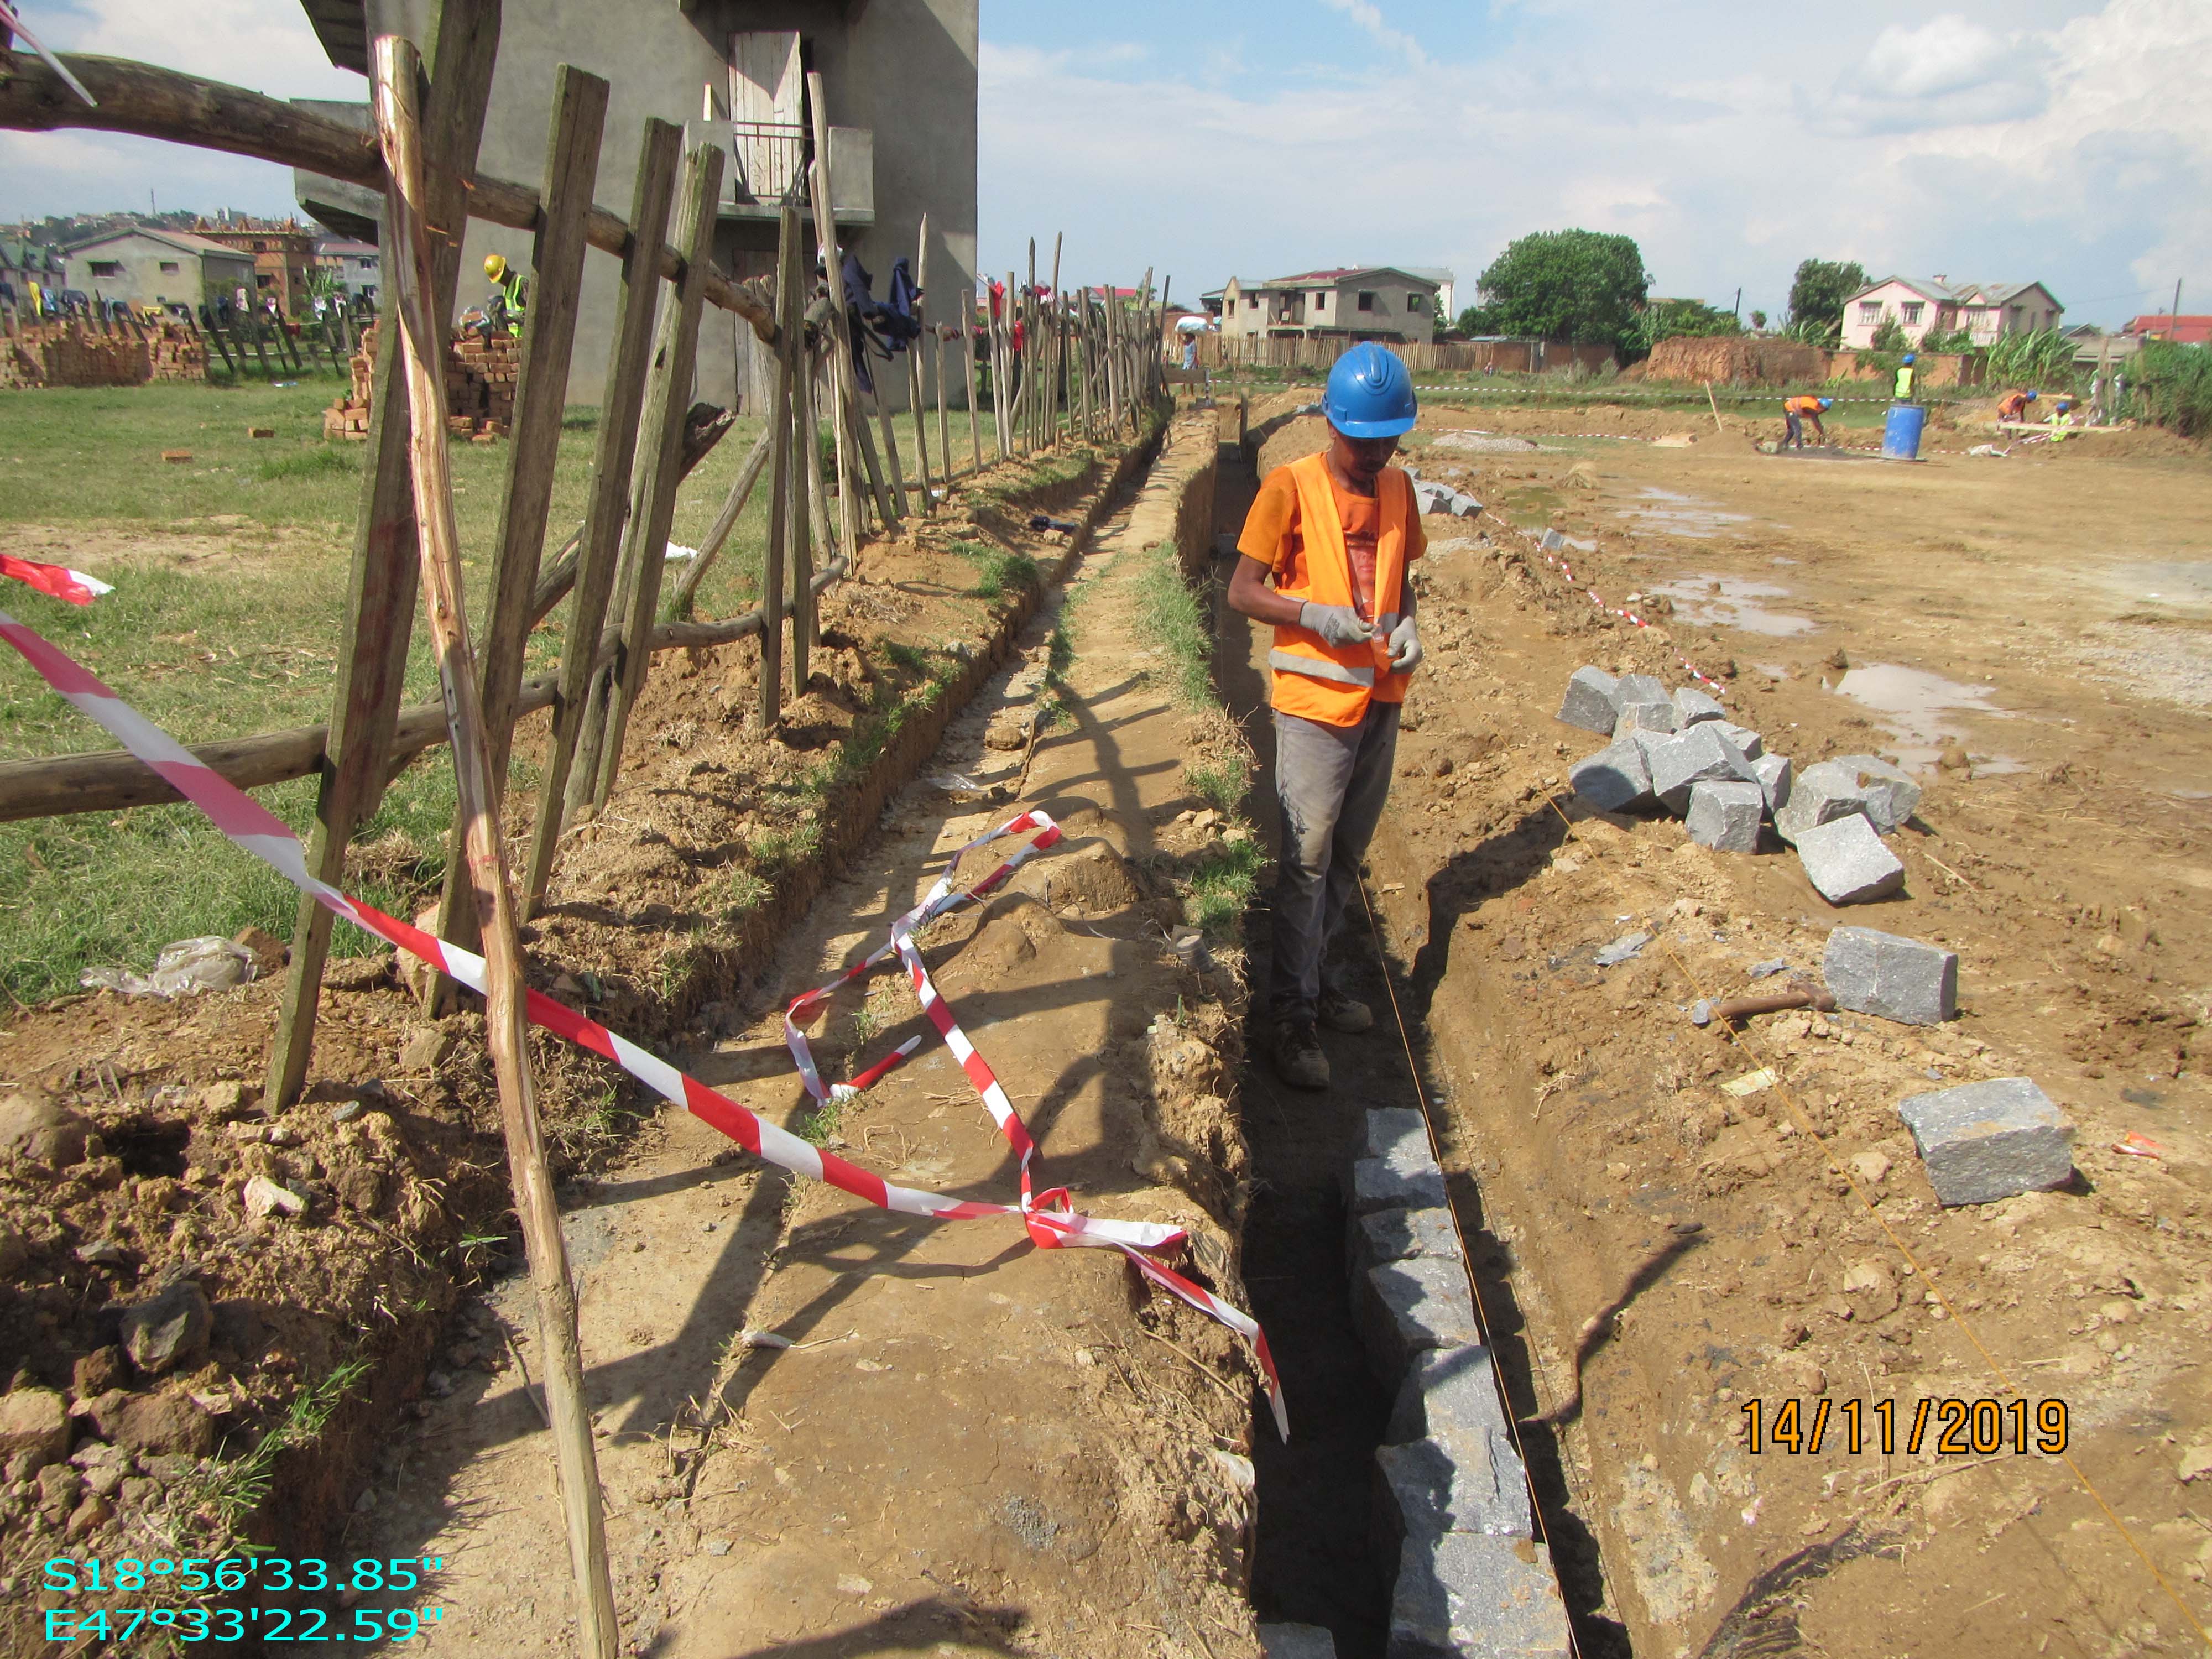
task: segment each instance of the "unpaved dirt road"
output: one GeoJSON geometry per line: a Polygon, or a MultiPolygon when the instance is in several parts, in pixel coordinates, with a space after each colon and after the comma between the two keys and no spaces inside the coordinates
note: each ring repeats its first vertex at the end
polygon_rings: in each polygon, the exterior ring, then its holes
{"type": "MultiPolygon", "coordinates": [[[[1526,1330],[1493,1324],[1527,1414],[1561,1397],[1577,1328],[1674,1221],[1702,1222],[1705,1239],[1634,1300],[1585,1369],[1586,1409],[1562,1431],[1531,1433],[1534,1462],[1561,1461],[1552,1519],[1603,1556],[1603,1601],[1577,1607],[1584,1652],[2087,1654],[2195,1650],[2212,1559],[2203,1479],[2182,1480],[2212,1432],[2204,1389],[2212,1099],[2202,1075],[2212,904],[2212,740],[2201,712],[2212,642],[2212,469],[2199,454],[2102,454],[2085,443],[1999,459],[1941,455],[1925,465],[1760,456],[1740,431],[1681,447],[1540,435],[1613,429],[1607,412],[1467,410],[1425,414],[1413,464],[1465,487],[1500,516],[1431,522],[1422,624],[1428,650],[1374,867],[1400,975],[1449,1097],[1450,1162],[1480,1182],[1480,1207],[1462,1218],[1509,1271],[1526,1330]],[[1869,749],[1925,769],[1922,823],[1897,838],[1910,886],[1898,900],[1839,914],[1817,897],[1788,855],[1726,856],[1689,846],[1679,823],[1591,817],[1563,795],[1566,768],[1601,741],[1550,720],[1569,671],[1584,662],[1686,682],[1680,656],[1723,678],[1732,714],[1800,762],[1869,749]],[[2078,1124],[2075,1187],[1955,1212],[1938,1208],[1893,1111],[1899,1098],[1954,1080],[2032,1074],[2078,1124]],[[1851,1015],[1758,1021],[1737,1042],[1687,1023],[1688,1003],[1753,988],[1751,966],[1778,958],[1816,971],[1826,929],[1842,921],[1944,942],[1961,954],[1961,1018],[1924,1031],[1851,1015]],[[1848,1453],[1832,1430],[1818,1454],[1745,1444],[1747,1402],[1896,1403],[2014,1397],[2067,1407],[2070,1455],[1965,1455],[1848,1453]],[[1576,587],[1500,520],[1563,531],[1576,587]],[[1537,437],[1534,451],[1437,441],[1454,427],[1537,437]],[[1601,969],[1596,947],[1638,928],[1656,935],[1640,958],[1601,969]],[[1764,1066],[1780,1085],[1738,1097],[1717,1086],[1764,1066]],[[1637,630],[1591,604],[1590,590],[1660,624],[1637,630]],[[2112,1150],[2130,1132],[2161,1149],[2154,1158],[2112,1150]]],[[[1263,424],[1268,465],[1319,447],[1317,422],[1263,424]]]]}

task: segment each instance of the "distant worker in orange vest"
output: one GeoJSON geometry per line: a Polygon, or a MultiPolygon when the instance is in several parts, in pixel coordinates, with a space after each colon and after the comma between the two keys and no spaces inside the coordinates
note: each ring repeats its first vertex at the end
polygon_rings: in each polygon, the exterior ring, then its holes
{"type": "Polygon", "coordinates": [[[1832,398],[1808,395],[1786,398],[1783,405],[1786,426],[1785,447],[1802,448],[1804,445],[1803,422],[1809,421],[1819,442],[1826,444],[1825,428],[1820,418],[1822,413],[1832,407],[1832,398]]]}
{"type": "Polygon", "coordinates": [[[1996,418],[2001,422],[2020,422],[2025,419],[2028,404],[2037,401],[2039,395],[2037,391],[2015,389],[2002,399],[1996,407],[1996,418]]]}
{"type": "Polygon", "coordinates": [[[1278,879],[1272,904],[1273,951],[1267,1049],[1276,1073],[1295,1088],[1328,1089],[1331,1073],[1316,1025],[1350,1034],[1372,1026],[1372,1011],[1346,990],[1327,951],[1358,881],[1361,863],[1388,799],[1402,700],[1422,656],[1408,568],[1426,546],[1410,477],[1389,464],[1417,417],[1417,400],[1406,364],[1382,346],[1361,343],[1343,354],[1330,374],[1322,405],[1331,433],[1327,449],[1273,471],[1261,484],[1238,542],[1240,556],[1226,595],[1236,611],[1274,628],[1269,659],[1280,823],[1278,879]]]}

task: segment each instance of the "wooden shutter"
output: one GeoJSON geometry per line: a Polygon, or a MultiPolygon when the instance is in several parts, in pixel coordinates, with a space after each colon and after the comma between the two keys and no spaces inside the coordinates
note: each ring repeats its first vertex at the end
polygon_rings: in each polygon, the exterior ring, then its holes
{"type": "Polygon", "coordinates": [[[763,204],[779,201],[798,172],[803,157],[802,99],[804,84],[799,35],[793,31],[738,32],[732,36],[730,110],[735,127],[734,146],[740,191],[763,204]]]}

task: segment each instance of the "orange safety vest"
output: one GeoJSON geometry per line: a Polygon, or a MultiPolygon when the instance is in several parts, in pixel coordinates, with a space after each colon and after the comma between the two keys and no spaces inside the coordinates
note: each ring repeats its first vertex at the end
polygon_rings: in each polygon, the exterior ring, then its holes
{"type": "MultiPolygon", "coordinates": [[[[1362,720],[1370,697],[1387,702],[1402,702],[1411,676],[1390,672],[1387,643],[1373,640],[1352,647],[1331,647],[1313,631],[1293,624],[1276,624],[1270,659],[1273,708],[1281,712],[1342,727],[1362,720]]],[[[1286,597],[1324,605],[1351,606],[1355,603],[1351,563],[1325,456],[1318,453],[1290,465],[1297,499],[1303,552],[1287,581],[1279,578],[1276,590],[1286,597]]],[[[1380,527],[1377,539],[1375,605],[1377,617],[1400,611],[1407,534],[1415,508],[1410,480],[1401,470],[1386,467],[1377,482],[1380,527]]]]}

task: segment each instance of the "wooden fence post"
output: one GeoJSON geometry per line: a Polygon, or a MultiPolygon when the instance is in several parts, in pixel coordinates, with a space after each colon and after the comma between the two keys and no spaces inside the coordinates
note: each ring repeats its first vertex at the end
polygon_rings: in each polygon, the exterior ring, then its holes
{"type": "Polygon", "coordinates": [[[586,1659],[614,1659],[619,1644],[592,1428],[585,1401],[575,1299],[533,1097],[526,1036],[525,983],[514,904],[468,635],[459,544],[453,520],[445,424],[445,318],[428,304],[435,291],[426,230],[420,132],[416,119],[416,53],[403,37],[385,34],[375,40],[373,88],[376,121],[390,179],[387,214],[398,325],[412,420],[410,484],[422,546],[422,581],[452,732],[459,811],[468,828],[468,855],[484,939],[487,1042],[496,1076],[513,1191],[537,1294],[541,1361],[575,1586],[579,1645],[586,1659]]]}
{"type": "Polygon", "coordinates": [[[926,389],[921,351],[927,328],[927,276],[928,256],[928,219],[926,211],[920,220],[915,277],[917,296],[915,311],[919,332],[904,345],[909,385],[909,405],[916,437],[916,464],[921,498],[921,511],[925,517],[933,514],[935,504],[930,481],[930,460],[926,427],[925,404],[926,389]]]}
{"type": "MultiPolygon", "coordinates": [[[[788,335],[778,344],[776,386],[770,419],[770,497],[761,604],[763,623],[758,690],[758,716],[762,732],[772,732],[780,716],[786,583],[785,555],[789,510],[795,354],[788,335]]],[[[804,314],[799,294],[799,223],[796,208],[787,203],[781,216],[777,283],[780,324],[804,314]]]]}
{"type": "Polygon", "coordinates": [[[677,619],[689,619],[698,588],[728,538],[757,483],[769,454],[772,434],[764,428],[748,452],[724,503],[695,558],[682,576],[669,609],[677,619]]]}
{"type": "Polygon", "coordinates": [[[560,696],[544,769],[526,890],[526,903],[533,908],[542,901],[562,830],[568,783],[595,678],[599,638],[611,597],[625,519],[660,283],[660,253],[682,140],[681,128],[650,117],[646,122],[631,203],[632,232],[622,263],[622,287],[596,445],[592,487],[580,549],[571,616],[562,643],[560,696]]]}
{"type": "Polygon", "coordinates": [[[606,718],[604,757],[592,799],[603,809],[618,776],[626,730],[650,666],[652,632],[657,616],[675,495],[682,473],[683,428],[696,374],[698,324],[716,227],[724,154],[720,145],[702,144],[690,154],[677,224],[677,241],[687,259],[684,276],[660,320],[653,383],[645,408],[640,448],[648,459],[635,489],[623,560],[629,589],[623,650],[606,718]]]}
{"type": "Polygon", "coordinates": [[[1056,447],[1060,439],[1060,409],[1062,395],[1062,343],[1060,327],[1062,307],[1059,286],[1064,232],[1055,232],[1048,303],[1042,308],[1050,319],[1050,329],[1045,345],[1049,394],[1046,401],[1048,441],[1056,447]]]}
{"type": "MultiPolygon", "coordinates": [[[[818,249],[831,302],[825,334],[831,343],[832,416],[839,477],[840,547],[846,558],[856,562],[863,516],[857,499],[862,474],[855,453],[866,435],[858,405],[858,389],[850,356],[841,253],[830,185],[826,94],[819,72],[807,75],[807,100],[814,143],[814,157],[807,173],[818,249]]],[[[895,520],[871,455],[866,465],[887,531],[895,527],[895,520]]]]}
{"type": "MultiPolygon", "coordinates": [[[[410,421],[395,340],[380,330],[363,479],[341,637],[349,644],[341,660],[314,825],[306,857],[308,870],[321,881],[342,885],[348,843],[382,795],[415,615],[416,547],[408,451],[410,421]]],[[[425,127],[439,163],[425,182],[422,204],[434,223],[453,224],[465,210],[461,179],[474,171],[500,32],[499,0],[447,0],[439,16],[425,127]]],[[[279,1108],[295,1101],[306,1079],[333,916],[324,906],[303,895],[293,932],[290,967],[265,1077],[266,1103],[279,1108]]],[[[433,260],[428,310],[441,319],[449,313],[458,277],[461,242],[454,238],[440,243],[433,260]]]]}
{"type": "Polygon", "coordinates": [[[959,326],[966,377],[966,404],[971,441],[971,451],[975,474],[980,474],[983,466],[980,441],[979,385],[975,346],[975,292],[971,289],[962,289],[959,326]]]}
{"type": "MultiPolygon", "coordinates": [[[[816,605],[812,587],[814,563],[811,511],[821,491],[813,409],[811,359],[804,340],[803,300],[794,308],[789,345],[793,371],[793,438],[791,457],[792,498],[788,540],[792,574],[790,606],[792,696],[805,696],[811,674],[811,651],[816,637],[816,605]]],[[[794,287],[798,289],[802,255],[793,254],[794,287]]],[[[799,240],[794,222],[794,246],[799,240]]]]}
{"type": "MultiPolygon", "coordinates": [[[[482,697],[489,744],[495,805],[503,802],[523,662],[535,615],[532,601],[549,518],[586,247],[585,237],[609,96],[608,82],[565,64],[556,70],[543,198],[546,216],[532,258],[532,291],[520,357],[504,491],[495,544],[490,600],[482,651],[482,697]]],[[[437,928],[439,937],[472,950],[478,941],[474,893],[463,855],[464,826],[457,824],[450,837],[437,928]]],[[[451,983],[439,975],[428,999],[434,1007],[451,994],[451,983]]]]}

